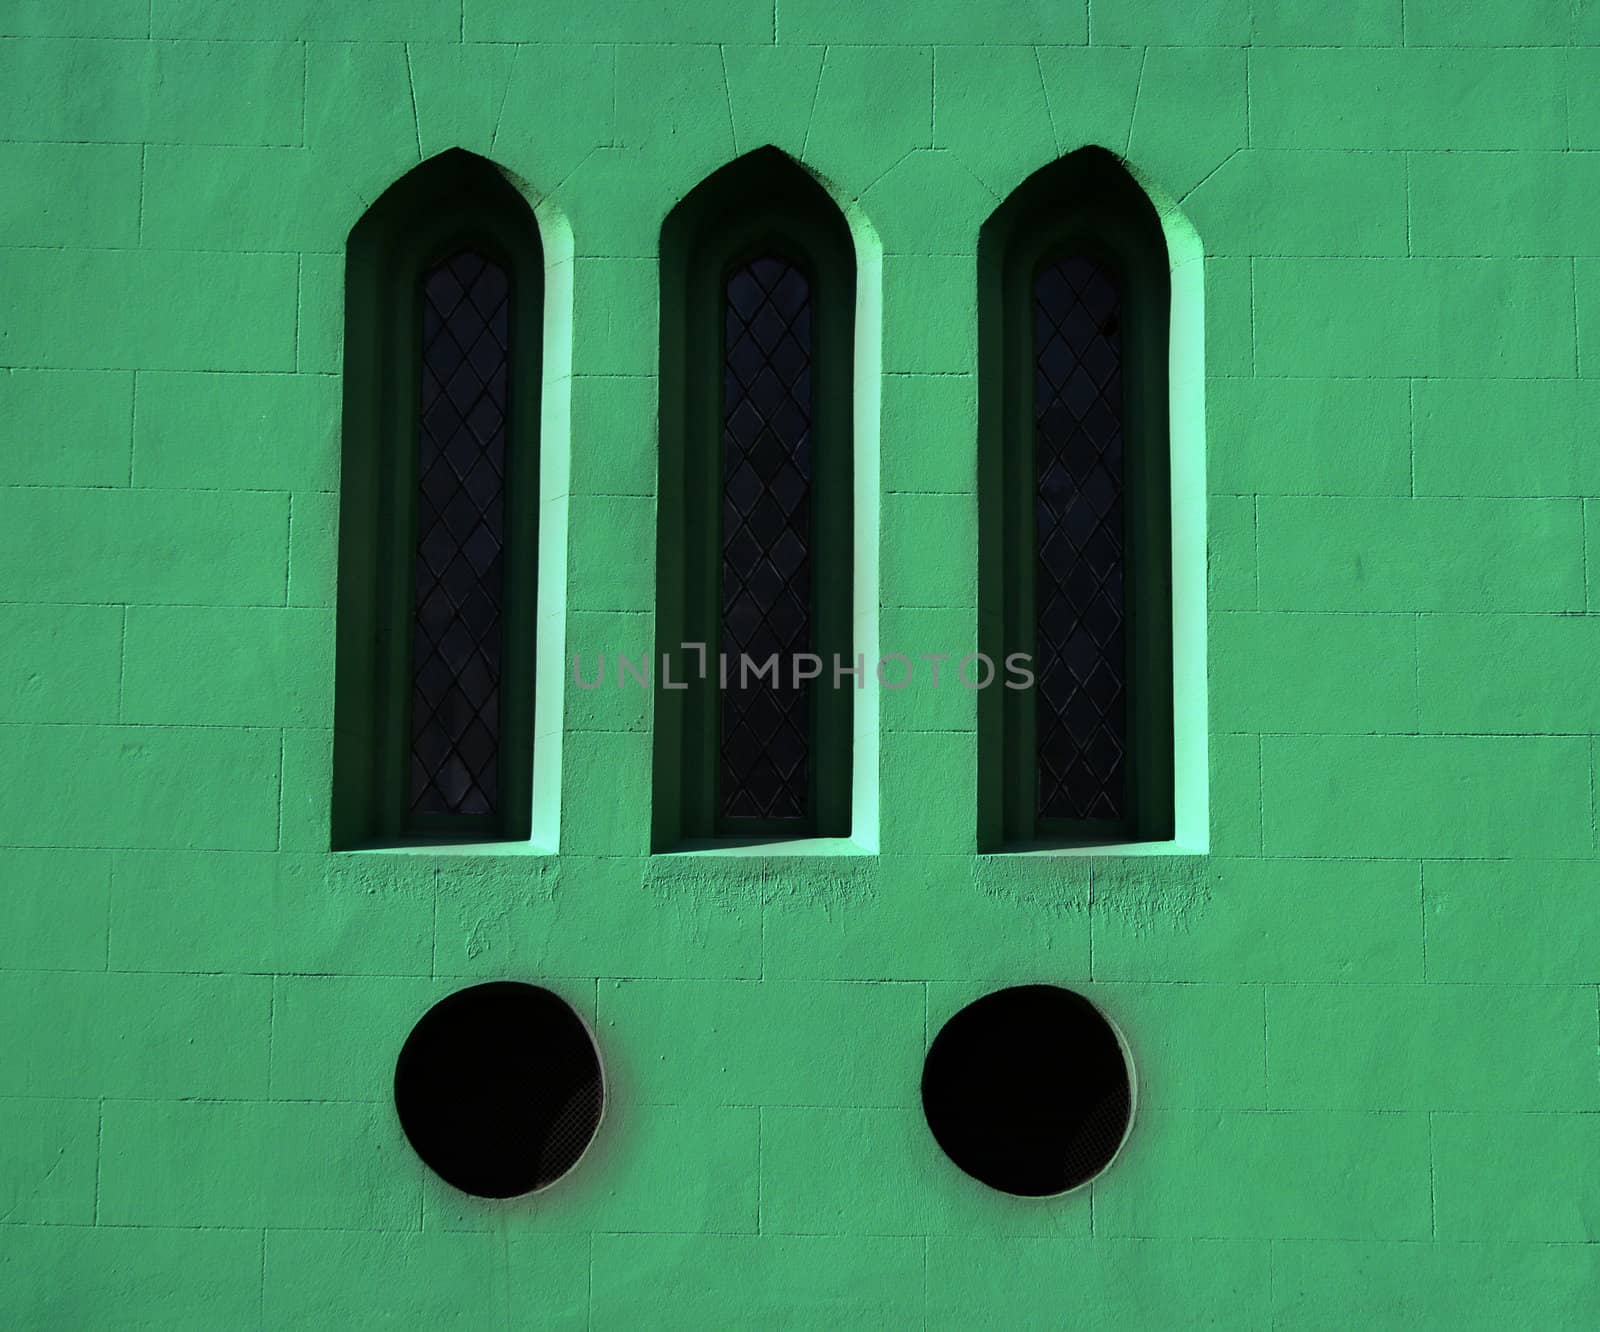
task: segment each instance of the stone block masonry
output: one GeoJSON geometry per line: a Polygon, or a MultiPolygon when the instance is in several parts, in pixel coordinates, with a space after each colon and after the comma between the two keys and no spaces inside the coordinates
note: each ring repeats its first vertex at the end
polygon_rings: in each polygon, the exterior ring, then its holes
{"type": "Polygon", "coordinates": [[[1195,0],[884,0],[535,5],[508,0],[0,0],[0,1104],[0,1323],[12,1328],[638,1327],[1590,1328],[1600,1319],[1600,974],[1596,579],[1600,577],[1600,6],[1563,0],[1195,0]],[[1188,855],[976,855],[977,711],[965,692],[885,695],[856,729],[879,748],[871,839],[835,854],[650,855],[652,702],[644,691],[563,688],[536,741],[561,743],[553,848],[329,851],[345,237],[380,193],[425,158],[459,147],[495,162],[536,207],[548,258],[546,441],[563,439],[555,541],[567,564],[540,602],[569,651],[643,654],[655,638],[660,234],[666,213],[716,167],[769,144],[805,165],[882,251],[861,273],[882,306],[859,409],[877,435],[873,626],[883,650],[974,650],[978,635],[978,228],[1029,173],[1086,143],[1109,148],[1200,242],[1204,297],[1183,354],[1203,357],[1210,770],[1208,848],[1188,855]],[[397,1048],[427,1006],[475,979],[535,979],[571,1002],[595,1033],[610,1080],[606,1121],[582,1166],[548,1193],[507,1205],[455,1194],[410,1152],[390,1100],[397,1048]],[[926,1042],[952,1012],[989,989],[1052,980],[1092,997],[1128,1038],[1141,1100],[1124,1154],[1086,1190],[1052,1201],[995,1195],[956,1170],[927,1133],[916,1092],[926,1042]]]}

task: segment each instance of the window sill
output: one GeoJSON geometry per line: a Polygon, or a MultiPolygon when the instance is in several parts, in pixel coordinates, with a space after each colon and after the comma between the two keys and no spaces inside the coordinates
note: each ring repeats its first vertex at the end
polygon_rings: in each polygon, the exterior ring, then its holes
{"type": "Polygon", "coordinates": [[[1007,845],[985,854],[995,856],[1038,858],[1205,856],[1209,849],[1171,840],[1139,842],[1110,840],[1102,842],[1062,841],[1041,840],[1007,845]]]}
{"type": "Polygon", "coordinates": [[[816,837],[812,838],[764,838],[695,840],[652,854],[653,859],[680,857],[690,858],[787,856],[802,857],[837,857],[870,856],[877,853],[851,838],[816,837]]]}
{"type": "Polygon", "coordinates": [[[351,856],[376,856],[391,855],[414,856],[428,855],[474,857],[532,857],[553,856],[556,852],[530,841],[518,840],[493,841],[416,838],[393,842],[379,842],[355,847],[337,848],[332,854],[351,856]]]}

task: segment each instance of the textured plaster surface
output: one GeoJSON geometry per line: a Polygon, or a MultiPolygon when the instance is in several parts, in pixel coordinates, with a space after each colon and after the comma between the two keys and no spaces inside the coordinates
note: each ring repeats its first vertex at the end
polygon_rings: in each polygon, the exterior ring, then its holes
{"type": "Polygon", "coordinates": [[[228,4],[215,0],[0,0],[0,1191],[0,1323],[18,1327],[1588,1327],[1600,1319],[1600,963],[1596,541],[1600,526],[1600,6],[1562,0],[1150,1],[534,5],[497,0],[228,4]],[[734,155],[771,143],[804,163],[881,243],[882,345],[872,349],[883,567],[876,581],[878,638],[975,643],[975,528],[976,240],[980,223],[1029,172],[1084,143],[1111,148],[1200,238],[1208,558],[1208,854],[976,857],[974,714],[960,694],[883,700],[872,845],[651,857],[649,696],[541,688],[540,725],[562,760],[537,822],[559,851],[328,852],[344,237],[372,200],[422,158],[458,146],[497,162],[537,205],[564,304],[551,323],[568,380],[566,518],[541,596],[569,650],[637,653],[653,638],[657,237],[672,204],[734,155]],[[540,979],[592,1022],[612,1081],[607,1122],[579,1171],[539,1198],[494,1206],[451,1193],[408,1150],[388,1098],[398,1043],[434,998],[480,977],[540,979]],[[1074,985],[1116,1020],[1139,1068],[1140,1117],[1116,1167],[1082,1193],[1043,1203],[989,1194],[943,1159],[919,1117],[916,1079],[930,1032],[977,993],[1026,979],[1074,985]]]}

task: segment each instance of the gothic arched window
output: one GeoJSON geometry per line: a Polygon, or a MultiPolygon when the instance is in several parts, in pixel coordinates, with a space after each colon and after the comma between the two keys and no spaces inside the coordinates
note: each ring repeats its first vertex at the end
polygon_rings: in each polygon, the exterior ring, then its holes
{"type": "Polygon", "coordinates": [[[741,159],[709,177],[672,211],[663,230],[661,471],[658,636],[687,689],[657,688],[656,844],[663,849],[696,838],[849,835],[852,680],[835,681],[833,662],[852,660],[852,410],[855,268],[853,241],[842,215],[815,180],[785,155],[768,148],[741,159]],[[820,674],[807,680],[810,656],[821,660],[820,674]],[[705,645],[699,653],[678,650],[684,643],[705,645]]]}
{"type": "Polygon", "coordinates": [[[526,838],[530,825],[539,407],[543,268],[537,226],[526,203],[491,163],[457,150],[423,164],[387,190],[351,232],[347,260],[345,412],[341,505],[335,759],[334,844],[348,846],[406,838],[526,838]]]}
{"type": "Polygon", "coordinates": [[[1030,657],[1032,688],[992,691],[979,705],[985,842],[993,847],[1031,842],[1162,841],[1173,836],[1173,701],[1168,371],[1170,285],[1166,244],[1154,207],[1118,161],[1103,150],[1085,149],[1034,174],[993,215],[981,233],[981,621],[990,655],[1030,657]]]}

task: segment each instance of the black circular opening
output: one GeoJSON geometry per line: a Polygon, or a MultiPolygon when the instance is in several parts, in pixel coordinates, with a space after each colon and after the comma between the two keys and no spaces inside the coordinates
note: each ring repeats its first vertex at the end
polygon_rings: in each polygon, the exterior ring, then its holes
{"type": "Polygon", "coordinates": [[[1114,1028],[1087,999],[1069,990],[1047,985],[1026,985],[989,993],[955,1014],[937,1034],[926,1058],[922,1083],[923,1108],[932,1133],[942,1149],[961,1169],[989,1186],[1015,1195],[1042,1196],[1062,1193],[1092,1179],[1112,1161],[1126,1134],[1132,1111],[1132,1083],[1127,1059],[1114,1028]]]}
{"type": "Polygon", "coordinates": [[[576,1165],[598,1128],[603,1106],[603,1084],[596,1047],[582,1020],[564,1000],[546,989],[519,982],[500,981],[477,985],[451,994],[431,1008],[414,1027],[399,1053],[395,1076],[395,1101],[403,1131],[423,1161],[450,1184],[477,1197],[515,1197],[548,1186],[576,1165]]]}

